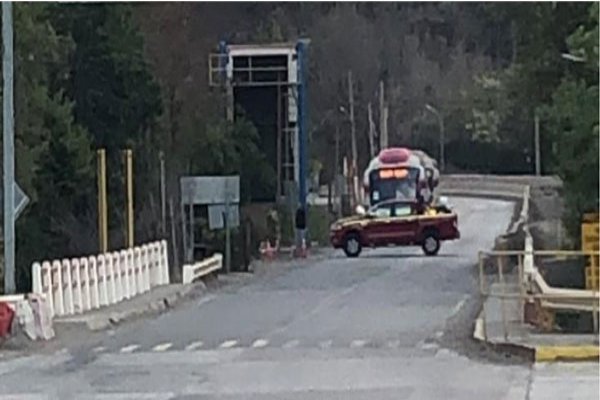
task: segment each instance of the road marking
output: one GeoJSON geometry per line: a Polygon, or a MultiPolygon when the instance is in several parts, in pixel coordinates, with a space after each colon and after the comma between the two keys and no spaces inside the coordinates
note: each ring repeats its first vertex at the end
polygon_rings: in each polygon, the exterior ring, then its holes
{"type": "Polygon", "coordinates": [[[197,342],[193,342],[186,346],[185,349],[187,351],[191,351],[199,348],[203,346],[204,343],[201,341],[195,341],[197,342]]]}
{"type": "Polygon", "coordinates": [[[454,306],[451,313],[450,318],[455,316],[460,310],[468,299],[469,297],[469,295],[464,295],[462,299],[454,306]]]}
{"type": "Polygon", "coordinates": [[[78,400],[167,400],[172,398],[176,395],[172,392],[160,393],[155,393],[131,392],[129,393],[104,393],[82,394],[77,395],[78,400]]]}
{"type": "Polygon", "coordinates": [[[140,347],[138,346],[140,345],[134,344],[132,345],[126,346],[120,349],[120,353],[131,353],[140,347]]]}
{"type": "Polygon", "coordinates": [[[257,340],[253,342],[252,347],[255,348],[261,348],[267,346],[267,345],[269,342],[267,340],[263,339],[257,339],[257,340]]]}
{"type": "Polygon", "coordinates": [[[174,345],[170,342],[166,342],[166,343],[159,344],[153,347],[152,350],[152,351],[159,352],[165,351],[172,347],[174,345]]]}
{"type": "Polygon", "coordinates": [[[104,351],[107,349],[103,346],[97,346],[99,347],[95,347],[92,351],[95,353],[99,353],[104,351]]]}
{"type": "Polygon", "coordinates": [[[351,342],[350,347],[353,348],[360,348],[365,346],[367,342],[364,340],[355,340],[351,342]]]}
{"type": "Polygon", "coordinates": [[[237,345],[237,340],[229,340],[224,342],[218,347],[224,349],[231,348],[237,345]]]}
{"type": "Polygon", "coordinates": [[[318,302],[316,306],[309,311],[285,324],[270,332],[268,336],[272,336],[281,334],[287,330],[288,330],[295,324],[300,324],[300,323],[308,320],[321,311],[326,308],[332,305],[355,290],[360,285],[357,283],[352,286],[338,292],[337,291],[327,296],[318,302]]]}
{"type": "Polygon", "coordinates": [[[35,393],[23,393],[19,394],[8,394],[0,395],[0,400],[47,400],[50,398],[48,395],[35,393]]]}
{"type": "Polygon", "coordinates": [[[400,345],[400,340],[392,340],[387,342],[387,347],[395,349],[399,347],[400,345]]]}
{"type": "Polygon", "coordinates": [[[328,341],[323,341],[319,343],[319,347],[322,349],[326,349],[331,347],[332,345],[332,340],[326,340],[328,341]]]}
{"type": "Polygon", "coordinates": [[[297,340],[291,340],[283,345],[282,348],[287,349],[289,349],[294,348],[298,346],[300,342],[297,340]]]}

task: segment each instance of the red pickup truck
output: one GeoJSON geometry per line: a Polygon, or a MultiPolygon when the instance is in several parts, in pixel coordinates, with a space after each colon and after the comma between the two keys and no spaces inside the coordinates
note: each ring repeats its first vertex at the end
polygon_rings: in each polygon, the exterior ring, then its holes
{"type": "Polygon", "coordinates": [[[445,206],[424,207],[418,202],[392,200],[379,203],[364,214],[338,220],[330,227],[330,241],[334,248],[342,248],[348,257],[356,257],[360,255],[363,247],[382,247],[391,245],[404,246],[421,246],[426,255],[432,256],[438,253],[442,241],[460,239],[460,233],[458,229],[457,215],[445,206]]]}

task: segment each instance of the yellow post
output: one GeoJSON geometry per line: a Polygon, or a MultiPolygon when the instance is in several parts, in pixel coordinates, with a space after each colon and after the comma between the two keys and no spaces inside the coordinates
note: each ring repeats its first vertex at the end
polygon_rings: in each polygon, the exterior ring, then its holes
{"type": "Polygon", "coordinates": [[[502,319],[504,334],[504,339],[507,340],[509,335],[508,329],[508,325],[506,311],[507,313],[505,301],[506,287],[506,282],[504,278],[503,265],[504,258],[501,256],[497,258],[498,268],[499,280],[501,287],[501,305],[502,319]]]}
{"type": "Polygon", "coordinates": [[[525,306],[526,302],[525,298],[526,294],[525,281],[524,277],[523,256],[518,254],[518,280],[520,295],[519,303],[520,311],[521,323],[525,323],[525,306]]]}
{"type": "Polygon", "coordinates": [[[126,220],[127,218],[126,227],[126,247],[130,248],[134,247],[134,206],[133,183],[133,157],[131,148],[124,151],[126,172],[126,220]]]}
{"type": "Polygon", "coordinates": [[[105,149],[97,149],[97,172],[98,194],[98,226],[99,248],[101,253],[106,253],[108,250],[108,231],[107,227],[108,223],[107,219],[107,201],[106,178],[106,154],[105,149]]]}

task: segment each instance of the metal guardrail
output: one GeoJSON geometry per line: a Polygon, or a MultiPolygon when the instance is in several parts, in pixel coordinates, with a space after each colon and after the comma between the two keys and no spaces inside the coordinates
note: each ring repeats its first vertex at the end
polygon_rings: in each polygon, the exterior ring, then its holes
{"type": "Polygon", "coordinates": [[[222,269],[223,265],[223,255],[217,252],[214,256],[190,265],[183,265],[183,283],[186,284],[192,283],[194,281],[218,270],[222,269]]]}
{"type": "Polygon", "coordinates": [[[452,174],[454,175],[441,175],[440,182],[436,192],[447,195],[481,197],[496,197],[520,200],[523,198],[523,190],[528,187],[538,188],[543,187],[559,188],[563,185],[559,178],[551,176],[540,176],[522,175],[523,176],[500,175],[452,174]]]}
{"type": "Polygon", "coordinates": [[[49,306],[50,317],[78,314],[90,310],[117,303],[148,291],[155,286],[169,283],[169,268],[166,240],[116,252],[70,259],[37,262],[32,265],[32,292],[44,296],[49,306]]]}
{"type": "MultiPolygon", "coordinates": [[[[534,304],[542,313],[547,314],[559,311],[592,312],[594,332],[598,332],[598,317],[600,294],[597,290],[587,290],[550,287],[534,264],[535,257],[587,257],[598,256],[599,251],[533,250],[524,250],[522,251],[491,251],[479,253],[479,291],[482,296],[499,298],[502,310],[502,322],[505,339],[509,336],[511,322],[507,315],[507,303],[517,301],[519,308],[519,323],[526,322],[525,308],[527,304],[534,304]],[[491,259],[495,268],[495,280],[499,289],[492,291],[490,282],[485,273],[485,267],[490,265],[491,259]],[[516,257],[517,282],[508,283],[506,277],[509,267],[514,267],[513,261],[516,257]],[[526,267],[528,263],[532,264],[526,267]]],[[[484,309],[484,327],[486,324],[484,309]]]]}
{"type": "MultiPolygon", "coordinates": [[[[530,185],[525,185],[522,194],[522,209],[518,220],[512,225],[516,229],[521,226],[525,234],[525,241],[524,250],[488,251],[479,253],[479,290],[481,295],[500,299],[504,337],[508,338],[511,322],[526,323],[526,304],[533,304],[543,317],[547,317],[556,311],[575,311],[592,312],[594,332],[598,332],[598,315],[600,295],[596,290],[587,290],[559,288],[549,286],[535,265],[536,257],[598,257],[598,251],[588,250],[575,251],[567,250],[534,250],[533,239],[529,230],[529,219],[530,185]],[[495,278],[499,289],[492,291],[485,272],[490,260],[492,260],[495,278]],[[509,321],[507,315],[507,303],[514,304],[515,300],[519,308],[519,321],[509,321]],[[514,267],[516,263],[517,271],[517,282],[508,283],[506,277],[509,267],[514,267]]],[[[482,313],[484,332],[487,324],[485,306],[482,313]]],[[[554,179],[542,179],[543,184],[557,184],[554,179]]],[[[519,177],[514,180],[521,179],[525,181],[527,177],[519,177]]]]}

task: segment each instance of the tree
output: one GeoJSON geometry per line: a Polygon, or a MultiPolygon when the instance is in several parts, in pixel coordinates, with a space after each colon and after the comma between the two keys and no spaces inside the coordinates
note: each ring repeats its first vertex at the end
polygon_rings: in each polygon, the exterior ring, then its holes
{"type": "MultiPolygon", "coordinates": [[[[153,204],[146,196],[150,193],[157,195],[158,143],[156,124],[162,109],[160,89],[149,69],[145,58],[143,40],[133,19],[131,4],[106,4],[91,5],[85,4],[57,4],[52,6],[51,12],[52,22],[62,35],[70,36],[76,46],[70,57],[70,73],[66,88],[66,95],[73,101],[75,121],[86,128],[91,135],[94,148],[106,147],[108,160],[108,190],[110,194],[109,219],[115,232],[111,237],[118,238],[122,232],[124,201],[123,189],[124,183],[121,150],[133,147],[136,166],[136,194],[144,196],[138,204],[137,213],[148,213],[143,209],[153,204]]],[[[139,230],[142,241],[152,237],[155,233],[139,230]]],[[[158,218],[157,210],[152,217],[158,218]]],[[[117,241],[114,245],[121,246],[121,242],[117,241]]]]}
{"type": "Polygon", "coordinates": [[[93,183],[92,150],[87,132],[74,122],[71,103],[65,97],[60,88],[68,71],[68,56],[74,45],[69,37],[57,33],[48,21],[48,5],[20,3],[15,6],[15,118],[16,178],[33,201],[17,222],[17,284],[20,290],[28,290],[30,283],[29,274],[32,261],[74,254],[90,252],[90,234],[78,235],[74,232],[81,231],[83,227],[89,229],[86,218],[93,203],[92,191],[93,183]]]}
{"type": "Polygon", "coordinates": [[[551,102],[544,110],[553,139],[556,144],[554,148],[556,160],[555,171],[563,180],[567,210],[565,218],[566,226],[574,237],[579,237],[578,232],[583,212],[598,211],[599,185],[599,129],[598,40],[598,2],[589,6],[589,16],[565,39],[571,55],[582,58],[583,62],[575,65],[565,76],[553,94],[551,102]]]}

